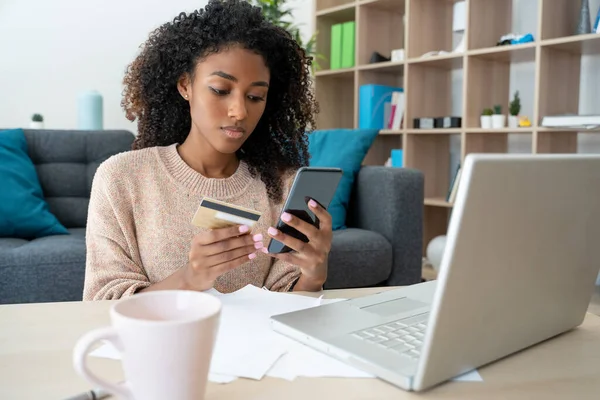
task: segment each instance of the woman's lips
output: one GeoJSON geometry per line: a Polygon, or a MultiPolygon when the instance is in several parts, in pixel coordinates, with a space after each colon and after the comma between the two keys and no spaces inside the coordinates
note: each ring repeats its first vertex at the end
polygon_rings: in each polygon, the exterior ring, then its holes
{"type": "Polygon", "coordinates": [[[246,131],[242,128],[236,127],[222,127],[221,129],[225,134],[228,137],[234,139],[239,139],[243,137],[245,132],[246,131]]]}

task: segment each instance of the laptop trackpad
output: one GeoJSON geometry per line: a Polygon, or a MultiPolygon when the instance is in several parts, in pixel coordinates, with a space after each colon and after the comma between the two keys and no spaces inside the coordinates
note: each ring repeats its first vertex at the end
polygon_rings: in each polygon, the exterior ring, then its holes
{"type": "Polygon", "coordinates": [[[405,312],[428,306],[429,304],[405,297],[384,302],[368,306],[361,307],[362,310],[381,316],[388,316],[405,312]]]}

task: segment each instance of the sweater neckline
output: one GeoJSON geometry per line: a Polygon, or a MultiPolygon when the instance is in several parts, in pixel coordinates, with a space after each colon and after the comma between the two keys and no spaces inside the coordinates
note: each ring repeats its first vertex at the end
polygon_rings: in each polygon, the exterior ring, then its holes
{"type": "Polygon", "coordinates": [[[201,193],[217,199],[229,198],[238,195],[244,191],[251,182],[253,178],[250,173],[247,164],[241,159],[235,173],[226,178],[208,178],[203,175],[192,168],[182,159],[177,150],[178,143],[170,145],[158,148],[159,156],[168,172],[177,182],[194,193],[201,193]]]}

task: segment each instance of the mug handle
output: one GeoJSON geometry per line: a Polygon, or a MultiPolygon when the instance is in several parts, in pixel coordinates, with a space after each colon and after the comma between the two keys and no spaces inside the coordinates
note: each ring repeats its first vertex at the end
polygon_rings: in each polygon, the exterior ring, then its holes
{"type": "Polygon", "coordinates": [[[123,384],[116,384],[105,381],[90,371],[86,363],[86,357],[91,347],[97,342],[104,340],[111,342],[117,349],[122,350],[122,345],[118,334],[114,327],[106,327],[93,330],[87,333],[80,338],[76,344],[73,354],[73,364],[76,371],[83,377],[89,381],[105,389],[113,394],[121,396],[126,399],[134,399],[133,395],[128,387],[123,384]]]}

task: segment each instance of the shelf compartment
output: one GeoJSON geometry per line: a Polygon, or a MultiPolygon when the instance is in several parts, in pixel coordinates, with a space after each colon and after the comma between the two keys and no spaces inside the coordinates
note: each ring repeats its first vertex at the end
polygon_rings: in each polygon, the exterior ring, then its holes
{"type": "Polygon", "coordinates": [[[407,130],[407,134],[430,135],[441,135],[456,134],[460,134],[461,132],[461,128],[437,128],[433,129],[409,129],[407,130]]]}
{"type": "MultiPolygon", "coordinates": [[[[482,111],[486,108],[492,108],[496,105],[502,106],[502,112],[509,120],[509,105],[513,98],[515,91],[519,90],[521,101],[521,115],[528,115],[533,124],[535,89],[535,48],[523,49],[529,53],[532,58],[530,66],[526,64],[520,64],[519,68],[507,58],[489,59],[489,53],[472,55],[467,56],[467,74],[466,91],[470,99],[466,103],[466,117],[463,125],[468,129],[481,129],[481,119],[482,111]],[[520,67],[530,67],[533,76],[529,79],[514,79],[513,83],[520,82],[519,87],[511,88],[511,73],[518,77],[528,70],[520,67]]],[[[508,132],[510,128],[502,128],[502,130],[508,132]]],[[[517,127],[514,131],[519,131],[522,129],[517,127]]],[[[529,130],[534,129],[530,126],[529,130]]]]}
{"type": "Polygon", "coordinates": [[[548,115],[575,114],[579,114],[579,97],[581,66],[581,57],[579,54],[563,51],[553,47],[542,47],[541,52],[540,69],[538,77],[539,81],[539,96],[538,107],[539,125],[544,116],[548,115]]]}
{"type": "Polygon", "coordinates": [[[348,128],[354,128],[354,124],[355,92],[354,87],[355,75],[354,70],[351,74],[329,75],[315,77],[315,93],[316,97],[319,101],[320,111],[317,115],[317,129],[348,128]]]}
{"type": "Polygon", "coordinates": [[[354,8],[355,4],[355,0],[315,0],[315,12],[316,16],[328,15],[335,14],[339,12],[342,12],[347,9],[354,8]]]}
{"type": "Polygon", "coordinates": [[[557,130],[555,131],[539,131],[536,136],[537,136],[535,148],[534,152],[539,154],[554,153],[577,153],[578,149],[578,131],[567,131],[557,130]]]}
{"type": "MultiPolygon", "coordinates": [[[[541,40],[559,38],[574,35],[576,30],[581,2],[573,0],[541,0],[541,40]]],[[[595,10],[589,9],[593,19],[595,16],[595,10]]]]}
{"type": "Polygon", "coordinates": [[[427,117],[462,116],[462,93],[454,93],[453,81],[462,79],[463,72],[462,63],[463,57],[456,57],[445,61],[451,61],[456,68],[446,68],[450,66],[439,62],[412,63],[406,64],[406,92],[407,102],[405,122],[405,128],[414,129],[414,118],[427,117]],[[461,105],[459,112],[453,113],[454,100],[461,105]]]}
{"type": "Polygon", "coordinates": [[[363,165],[368,165],[383,166],[391,155],[391,149],[403,149],[403,139],[402,135],[378,135],[375,139],[364,159],[363,165]]]}
{"type": "Polygon", "coordinates": [[[316,36],[316,45],[315,47],[316,53],[320,54],[324,57],[318,60],[319,66],[317,73],[322,73],[325,71],[340,71],[339,69],[331,70],[331,64],[330,60],[331,52],[331,29],[333,25],[349,21],[356,21],[356,8],[353,1],[352,3],[347,4],[329,9],[318,11],[316,17],[316,31],[319,33],[316,36]]]}
{"type": "Polygon", "coordinates": [[[408,5],[407,10],[410,15],[408,19],[407,27],[407,50],[406,54],[408,58],[416,58],[433,51],[444,51],[448,52],[452,51],[452,32],[453,10],[453,2],[444,0],[408,0],[408,5]]]}
{"type": "Polygon", "coordinates": [[[392,50],[405,48],[404,37],[404,27],[403,18],[405,14],[405,4],[404,0],[381,0],[379,1],[359,3],[357,18],[357,65],[369,65],[370,59],[373,53],[377,52],[385,57],[390,58],[392,50]]]}
{"type": "Polygon", "coordinates": [[[468,2],[470,8],[468,14],[469,37],[468,42],[469,49],[474,49],[487,48],[495,46],[503,35],[512,32],[512,18],[513,0],[477,0],[468,2]]]}
{"type": "Polygon", "coordinates": [[[438,236],[447,234],[448,225],[452,209],[451,207],[445,206],[441,206],[437,204],[425,204],[423,212],[423,244],[422,255],[426,257],[426,250],[428,245],[432,239],[438,236]]]}

